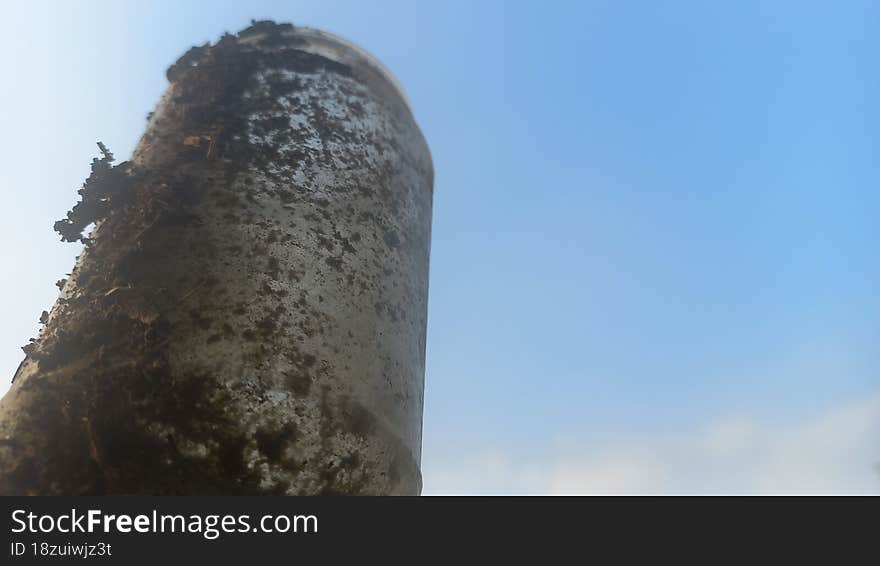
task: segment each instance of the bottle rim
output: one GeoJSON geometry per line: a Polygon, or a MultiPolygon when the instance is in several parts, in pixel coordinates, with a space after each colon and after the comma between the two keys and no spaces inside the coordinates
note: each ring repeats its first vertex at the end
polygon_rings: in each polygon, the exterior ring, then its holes
{"type": "MultiPolygon", "coordinates": [[[[304,45],[298,45],[297,48],[313,54],[320,55],[342,64],[346,64],[355,67],[365,67],[373,72],[390,85],[395,92],[400,98],[407,110],[412,114],[412,110],[409,99],[401,83],[396,77],[379,59],[363,48],[353,42],[335,34],[315,28],[304,26],[291,26],[291,28],[282,32],[284,36],[306,41],[304,45]]],[[[243,40],[245,42],[256,41],[265,34],[256,34],[243,40]]]]}

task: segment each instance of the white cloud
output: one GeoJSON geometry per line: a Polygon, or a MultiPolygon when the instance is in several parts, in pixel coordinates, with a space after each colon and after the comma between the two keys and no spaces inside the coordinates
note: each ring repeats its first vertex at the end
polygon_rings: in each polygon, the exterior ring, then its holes
{"type": "Polygon", "coordinates": [[[880,493],[880,397],[879,393],[868,398],[840,406],[796,423],[775,424],[744,417],[725,418],[709,423],[700,430],[676,434],[621,438],[596,447],[571,439],[557,440],[547,456],[526,458],[516,454],[493,450],[455,462],[425,464],[425,494],[491,493],[570,494],[711,493],[880,493]]]}

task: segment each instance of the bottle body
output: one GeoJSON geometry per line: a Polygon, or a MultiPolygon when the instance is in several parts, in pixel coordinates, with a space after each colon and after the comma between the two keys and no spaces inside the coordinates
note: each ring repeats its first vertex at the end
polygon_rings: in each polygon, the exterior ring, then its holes
{"type": "Polygon", "coordinates": [[[17,424],[2,424],[35,400],[50,368],[77,366],[66,372],[80,390],[66,395],[68,408],[48,417],[73,428],[71,441],[81,449],[76,475],[82,492],[133,493],[416,494],[421,490],[420,457],[433,170],[428,149],[402,94],[386,72],[356,48],[326,34],[289,26],[258,26],[191,52],[168,71],[171,82],[130,162],[135,198],[99,222],[38,343],[52,358],[57,335],[71,335],[70,321],[83,319],[87,328],[100,327],[87,313],[108,302],[126,319],[111,331],[114,337],[128,335],[116,353],[116,339],[97,337],[64,360],[26,360],[0,411],[0,425],[15,437],[17,424]]]}

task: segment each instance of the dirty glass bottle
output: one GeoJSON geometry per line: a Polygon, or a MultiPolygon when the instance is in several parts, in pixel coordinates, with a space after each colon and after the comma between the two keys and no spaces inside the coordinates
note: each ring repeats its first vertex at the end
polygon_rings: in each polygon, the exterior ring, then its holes
{"type": "Polygon", "coordinates": [[[83,240],[85,247],[38,337],[24,348],[27,355],[0,406],[0,492],[46,494],[150,493],[155,494],[418,494],[421,488],[420,459],[433,172],[430,153],[401,88],[379,62],[351,43],[321,31],[257,21],[245,31],[190,50],[168,70],[169,84],[130,160],[117,164],[105,146],[81,192],[82,199],[56,227],[66,240],[83,240]]]}

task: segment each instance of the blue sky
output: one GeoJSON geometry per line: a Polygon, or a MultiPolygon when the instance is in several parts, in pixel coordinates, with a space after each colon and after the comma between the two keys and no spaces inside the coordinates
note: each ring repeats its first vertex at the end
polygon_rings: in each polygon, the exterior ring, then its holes
{"type": "Polygon", "coordinates": [[[426,493],[487,492],[880,491],[880,478],[871,467],[880,460],[880,300],[878,296],[880,77],[878,68],[880,5],[874,2],[128,2],[19,2],[8,7],[0,55],[6,75],[0,98],[0,181],[7,205],[3,255],[11,269],[3,285],[0,366],[11,379],[40,315],[58,296],[53,283],[71,269],[77,246],[60,243],[50,225],[72,205],[100,138],[122,160],[130,154],[165,83],[164,69],[190,46],[245,27],[251,18],[271,18],[325,29],[357,42],[382,60],[402,82],[432,151],[436,172],[423,463],[426,493]]]}

